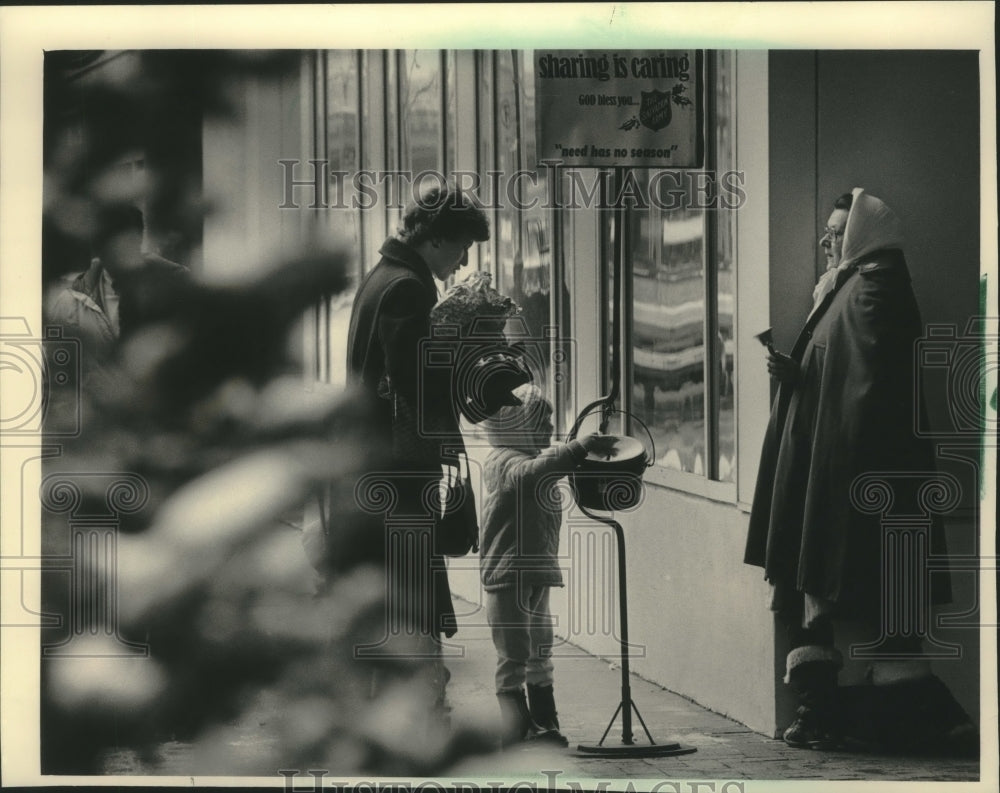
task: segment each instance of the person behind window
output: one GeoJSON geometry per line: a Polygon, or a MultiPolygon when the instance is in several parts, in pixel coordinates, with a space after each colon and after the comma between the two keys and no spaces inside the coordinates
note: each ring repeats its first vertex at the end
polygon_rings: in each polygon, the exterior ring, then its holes
{"type": "Polygon", "coordinates": [[[522,404],[502,407],[484,425],[493,450],[485,463],[482,543],[480,550],[482,584],[486,593],[487,615],[498,658],[495,679],[496,693],[501,713],[501,740],[504,747],[526,740],[540,739],[568,745],[559,728],[553,690],[553,665],[549,655],[553,641],[552,618],[549,608],[549,588],[564,585],[557,557],[561,519],[556,481],[561,474],[570,473],[589,451],[606,454],[614,448],[615,438],[594,434],[550,448],[553,408],[536,385],[526,383],[511,392],[522,404]]]}
{"type": "Polygon", "coordinates": [[[144,227],[142,212],[132,205],[111,206],[99,214],[92,237],[93,258],[87,271],[67,276],[48,306],[50,320],[77,331],[97,354],[103,354],[119,336],[119,296],[115,286],[115,278],[124,271],[141,266],[141,249],[144,227]]]}
{"type": "MultiPolygon", "coordinates": [[[[455,462],[455,456],[465,450],[452,397],[451,374],[447,367],[434,367],[421,360],[421,341],[430,338],[430,311],[439,297],[435,279],[444,281],[467,263],[470,246],[489,239],[489,221],[473,197],[447,186],[426,192],[405,211],[399,231],[384,241],[379,262],[362,281],[354,299],[347,340],[348,378],[366,393],[374,415],[375,441],[394,458],[395,473],[386,478],[398,498],[394,513],[419,518],[430,517],[420,495],[426,485],[441,478],[441,464],[455,462]]],[[[456,632],[455,617],[443,559],[423,557],[419,552],[401,561],[402,569],[388,564],[388,614],[401,616],[400,633],[418,636],[426,646],[421,651],[432,657],[438,654],[440,633],[451,636],[456,632]]],[[[439,707],[443,707],[447,670],[436,660],[433,686],[437,686],[439,707]]]]}
{"type": "MultiPolygon", "coordinates": [[[[858,619],[875,630],[885,654],[914,659],[877,661],[872,665],[873,696],[886,706],[863,726],[880,725],[871,739],[896,748],[920,745],[978,747],[970,720],[921,656],[921,636],[884,630],[883,601],[902,597],[928,573],[914,564],[901,573],[895,590],[883,590],[883,534],[880,515],[860,512],[852,503],[852,486],[859,475],[884,473],[887,479],[903,472],[933,477],[934,459],[931,444],[915,436],[913,357],[923,327],[903,254],[900,222],[885,203],[857,188],[837,199],[821,239],[829,270],[817,289],[815,305],[790,355],[770,351],[767,370],[781,382],[767,427],[751,514],[745,562],[763,568],[774,589],[772,606],[787,629],[790,642],[785,678],[799,697],[798,715],[782,736],[794,747],[831,748],[841,743],[846,725],[836,682],[842,658],[834,643],[834,619],[858,619]]],[[[945,576],[935,575],[930,579],[932,602],[947,602],[951,591],[945,576]]],[[[944,555],[943,535],[939,525],[931,529],[930,554],[944,555]]],[[[912,497],[900,493],[899,503],[912,497]]]]}
{"type": "Polygon", "coordinates": [[[49,296],[46,308],[47,321],[62,326],[67,336],[79,338],[83,346],[84,373],[99,372],[106,362],[122,332],[139,320],[136,314],[141,312],[136,290],[142,281],[167,276],[172,277],[186,273],[187,269],[181,265],[142,250],[144,227],[143,213],[132,204],[111,204],[98,209],[91,239],[93,257],[86,271],[65,276],[49,296]]]}

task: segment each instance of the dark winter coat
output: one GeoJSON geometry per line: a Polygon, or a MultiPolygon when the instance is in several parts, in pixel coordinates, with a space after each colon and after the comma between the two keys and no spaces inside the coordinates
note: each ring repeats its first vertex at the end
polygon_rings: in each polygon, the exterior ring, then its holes
{"type": "MultiPolygon", "coordinates": [[[[415,413],[418,404],[424,415],[418,421],[434,427],[434,435],[421,444],[421,453],[396,454],[394,470],[410,472],[394,477],[401,495],[395,509],[426,513],[420,502],[420,488],[431,478],[441,478],[441,460],[452,457],[455,449],[463,449],[456,411],[450,396],[450,371],[444,366],[427,366],[421,342],[430,337],[430,312],[437,300],[437,290],[428,265],[412,248],[396,238],[388,238],[380,250],[381,259],[360,284],[354,300],[348,336],[347,361],[348,377],[367,392],[376,417],[374,442],[383,444],[386,451],[393,449],[393,416],[397,396],[415,413]]],[[[455,619],[444,561],[438,557],[430,557],[430,569],[401,571],[396,587],[422,586],[421,582],[433,579],[433,633],[441,629],[449,636],[455,633],[455,619]]],[[[426,593],[420,591],[402,595],[414,603],[426,603],[426,593]]],[[[414,615],[427,630],[427,613],[414,615]]],[[[410,567],[420,562],[409,558],[410,567]]]]}
{"type": "MultiPolygon", "coordinates": [[[[349,377],[364,387],[374,405],[382,438],[388,443],[391,436],[393,401],[386,389],[399,394],[415,411],[418,405],[423,412],[422,421],[432,428],[436,443],[436,457],[452,458],[451,448],[462,448],[457,412],[451,392],[451,369],[428,354],[427,341],[431,337],[430,312],[437,301],[438,293],[429,267],[411,247],[396,238],[388,238],[380,249],[381,259],[363,280],[355,296],[348,335],[347,364],[349,377]]],[[[408,460],[433,470],[439,465],[439,459],[408,460]]]]}
{"type": "MultiPolygon", "coordinates": [[[[833,602],[841,616],[876,619],[880,613],[883,535],[882,516],[859,510],[852,499],[852,485],[860,475],[872,472],[902,472],[932,475],[935,466],[930,443],[915,436],[914,346],[923,329],[902,251],[882,249],[869,254],[839,275],[836,287],[811,313],[790,355],[800,363],[797,381],[782,384],[774,401],[764,441],[750,521],[745,563],[764,567],[766,579],[833,602]]],[[[943,602],[949,597],[947,582],[935,573],[933,600],[943,602]]],[[[943,536],[936,522],[931,532],[931,553],[944,553],[943,536]]],[[[894,512],[906,511],[906,501],[915,503],[915,492],[900,492],[894,512]]]]}

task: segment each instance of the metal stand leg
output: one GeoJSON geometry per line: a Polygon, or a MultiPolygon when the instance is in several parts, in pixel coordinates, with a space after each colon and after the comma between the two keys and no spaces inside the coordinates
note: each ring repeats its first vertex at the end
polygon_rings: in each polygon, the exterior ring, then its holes
{"type": "Polygon", "coordinates": [[[579,744],[576,749],[579,754],[624,757],[659,757],[686,754],[698,751],[695,747],[683,746],[678,743],[656,744],[631,696],[628,648],[627,596],[624,536],[621,525],[612,519],[597,516],[580,506],[586,516],[611,527],[616,533],[618,557],[620,620],[621,699],[598,744],[579,744]],[[604,742],[620,712],[622,723],[622,741],[620,745],[605,745],[604,742]],[[632,715],[633,709],[650,744],[635,745],[632,732],[632,715]]]}

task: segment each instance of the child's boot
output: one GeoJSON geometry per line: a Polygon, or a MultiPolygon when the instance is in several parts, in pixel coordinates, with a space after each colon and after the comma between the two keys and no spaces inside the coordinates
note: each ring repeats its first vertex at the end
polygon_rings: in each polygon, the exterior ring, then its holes
{"type": "Polygon", "coordinates": [[[533,738],[539,731],[530,714],[523,689],[502,691],[497,693],[497,698],[501,713],[501,748],[507,748],[523,741],[533,738]]]}
{"type": "Polygon", "coordinates": [[[528,683],[527,687],[529,707],[531,717],[541,730],[536,739],[550,741],[562,746],[568,746],[568,740],[560,731],[554,699],[553,685],[537,685],[528,683]]]}

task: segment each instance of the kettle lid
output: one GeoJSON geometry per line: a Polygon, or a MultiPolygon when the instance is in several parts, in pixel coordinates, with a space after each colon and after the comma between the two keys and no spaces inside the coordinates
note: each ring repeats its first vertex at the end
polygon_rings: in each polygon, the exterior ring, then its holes
{"type": "Polygon", "coordinates": [[[615,438],[615,442],[610,453],[598,454],[588,450],[586,462],[623,462],[637,460],[645,457],[646,453],[644,446],[638,439],[628,436],[608,436],[615,438]]]}

